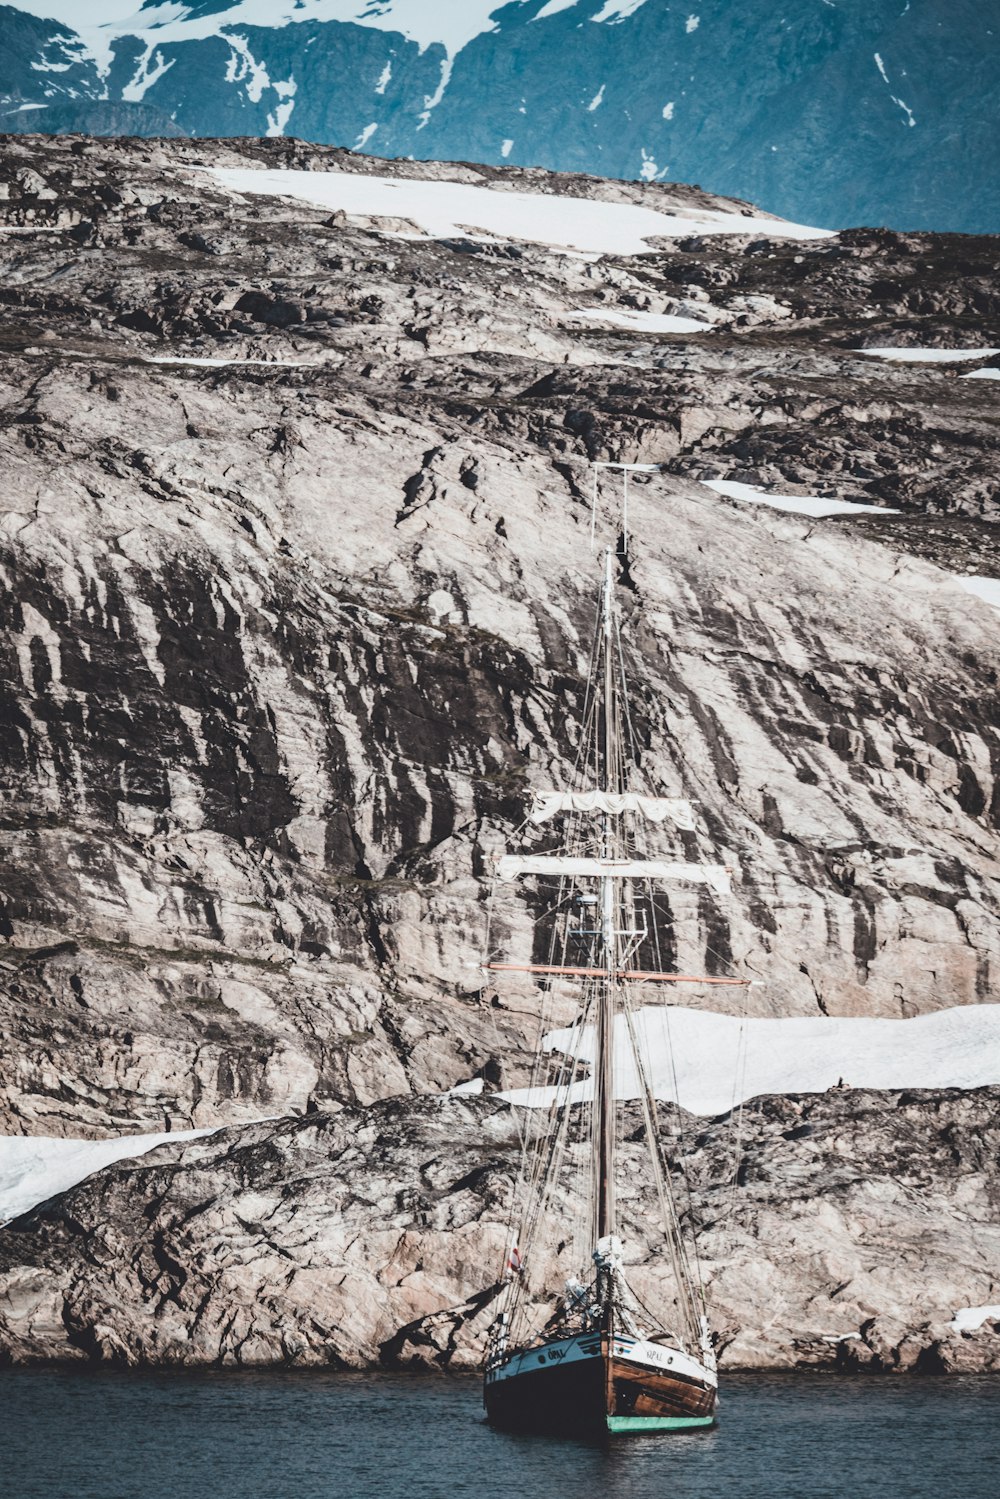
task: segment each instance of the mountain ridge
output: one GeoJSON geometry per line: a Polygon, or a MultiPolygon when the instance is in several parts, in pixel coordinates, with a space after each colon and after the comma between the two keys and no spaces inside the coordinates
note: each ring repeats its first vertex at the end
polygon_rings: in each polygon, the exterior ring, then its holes
{"type": "MultiPolygon", "coordinates": [[[[103,130],[91,101],[151,106],[186,134],[202,137],[287,134],[388,156],[517,164],[644,180],[670,178],[704,183],[714,192],[760,201],[771,212],[833,228],[859,222],[989,233],[1000,225],[1000,186],[990,128],[1000,106],[1000,31],[972,0],[956,0],[945,19],[925,0],[788,0],[780,16],[761,0],[718,0],[689,8],[652,0],[513,0],[507,4],[423,6],[399,0],[368,8],[356,0],[316,0],[281,11],[258,0],[165,7],[149,4],[102,27],[91,23],[70,37],[54,23],[48,41],[38,29],[45,0],[32,0],[27,10],[0,5],[0,29],[11,57],[0,69],[0,110],[9,130],[31,129],[27,115],[61,101],[58,129],[103,130]]],[[[114,0],[100,0],[85,12],[90,20],[115,14],[114,0]]],[[[75,8],[52,0],[65,28],[75,8]]],[[[149,123],[135,114],[135,134],[150,133],[149,123]]]]}

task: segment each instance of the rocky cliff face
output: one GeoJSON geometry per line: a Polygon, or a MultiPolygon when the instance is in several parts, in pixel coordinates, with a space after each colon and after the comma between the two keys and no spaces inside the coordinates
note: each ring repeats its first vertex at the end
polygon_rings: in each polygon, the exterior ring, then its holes
{"type": "Polygon", "coordinates": [[[190,0],[165,14],[159,0],[148,0],[132,14],[115,4],[80,6],[73,0],[25,0],[0,9],[0,107],[7,129],[191,136],[295,136],[390,156],[514,163],[633,179],[695,181],[760,202],[772,211],[833,227],[862,222],[912,228],[996,231],[1000,207],[992,124],[997,114],[999,33],[989,6],[957,0],[945,10],[927,0],[783,0],[711,0],[689,7],[658,0],[467,0],[448,6],[402,0],[299,0],[262,6],[250,0],[190,0]]]}
{"type": "MultiPolygon", "coordinates": [[[[702,851],[714,846],[740,871],[739,894],[725,917],[676,897],[679,959],[710,968],[728,957],[768,981],[757,1002],[769,1012],[907,1014],[989,997],[996,942],[994,614],[948,574],[991,569],[996,388],[943,369],[875,365],[843,344],[962,336],[985,289],[989,245],[963,241],[957,268],[946,243],[851,237],[811,246],[703,240],[632,260],[582,260],[533,247],[402,239],[275,199],[243,199],[211,185],[190,146],[127,149],[53,143],[9,149],[4,288],[5,803],[5,1018],[16,1043],[2,1061],[6,1128],[54,1133],[199,1123],[445,1087],[473,1074],[514,1076],[523,1019],[483,1008],[478,967],[488,860],[520,819],[527,789],[558,776],[569,754],[591,613],[590,458],[658,460],[665,477],[634,488],[631,651],[653,775],[700,804],[702,851]],[[824,487],[905,513],[821,523],[728,502],[694,481],[707,473],[824,487]],[[580,305],[602,311],[704,309],[705,332],[674,340],[606,330],[566,316],[580,305]]],[[[529,908],[514,902],[506,916],[526,943],[529,908]]],[[[284,144],[251,154],[289,161],[284,144]]]]}
{"type": "MultiPolygon", "coordinates": [[[[8,139],[0,170],[0,445],[2,452],[3,757],[0,1120],[7,1133],[102,1134],[347,1109],[343,1117],[249,1135],[253,1149],[349,1131],[377,1101],[431,1094],[478,1074],[489,1088],[519,1080],[535,1021],[530,993],[492,1005],[479,972],[490,859],[522,820],[525,794],[565,772],[592,617],[591,459],[642,460],[663,468],[633,490],[627,639],[652,778],[700,808],[688,854],[718,853],[738,871],[736,896],[723,912],[680,893],[671,900],[678,963],[736,967],[767,982],[751,991],[757,1013],[910,1015],[991,998],[998,946],[996,613],[961,587],[957,573],[996,574],[996,384],[947,366],[884,365],[855,352],[860,344],[1000,345],[991,242],[857,233],[804,245],[753,235],[671,241],[645,256],[592,258],[474,237],[435,241],[394,225],[222,189],[203,167],[256,164],[371,171],[372,163],[286,143],[102,143],[8,139]],[[875,513],[822,522],[722,498],[698,482],[709,475],[874,504],[875,513]],[[704,332],[658,337],[570,313],[701,315],[704,332]]],[[[699,194],[484,169],[402,166],[400,173],[662,206],[705,206],[699,194]]],[[[530,949],[529,895],[505,902],[501,936],[530,949]]],[[[415,1296],[358,1343],[372,1348],[429,1307],[415,1296]]],[[[138,1172],[108,1186],[136,1203],[152,1178],[138,1172]]],[[[602,494],[598,528],[613,535],[618,501],[602,494]]]]}
{"type": "MultiPolygon", "coordinates": [[[[495,1302],[520,1135],[506,1103],[456,1099],[399,1101],[234,1131],[192,1145],[163,1147],[136,1165],[112,1167],[11,1225],[0,1236],[0,1363],[61,1359],[119,1363],[470,1367],[480,1361],[495,1302]]],[[[997,1089],[938,1095],[841,1094],[765,1101],[748,1116],[739,1182],[732,1181],[733,1135],[725,1119],[699,1129],[677,1116],[668,1123],[672,1153],[684,1160],[693,1189],[688,1216],[700,1228],[700,1252],[726,1367],[829,1367],[932,1372],[1000,1368],[1000,1324],[993,1319],[967,1335],[950,1326],[953,1310],[972,1292],[983,1303],[995,1292],[998,1256],[997,1089]]],[[[670,1306],[664,1257],[652,1229],[654,1196],[643,1147],[624,1147],[622,1217],[631,1283],[642,1303],[670,1306]]],[[[539,1250],[554,1286],[577,1268],[557,1228],[539,1250]]]]}

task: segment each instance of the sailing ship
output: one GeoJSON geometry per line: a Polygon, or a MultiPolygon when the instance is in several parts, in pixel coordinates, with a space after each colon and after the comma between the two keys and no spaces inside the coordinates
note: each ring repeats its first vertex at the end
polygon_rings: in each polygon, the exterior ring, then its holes
{"type": "Polygon", "coordinates": [[[676,856],[676,842],[685,836],[692,847],[696,828],[689,801],[655,794],[642,784],[640,754],[629,705],[615,572],[627,559],[609,548],[604,564],[576,766],[570,787],[536,793],[525,827],[565,832],[557,847],[498,857],[496,873],[500,884],[525,876],[538,878],[554,914],[548,943],[536,942],[530,962],[486,961],[491,983],[500,984],[502,974],[527,973],[544,993],[579,986],[579,1011],[565,1046],[546,1055],[560,1069],[553,1083],[529,1089],[524,1101],[550,1105],[545,1124],[533,1132],[528,1124],[507,1244],[498,1314],[490,1331],[485,1362],[484,1401],[489,1422],[505,1428],[588,1434],[692,1430],[715,1424],[717,1396],[716,1358],[697,1261],[681,1223],[670,1160],[666,1160],[648,1053],[635,1000],[647,983],[744,983],[743,979],[673,973],[670,913],[661,896],[672,881],[728,893],[729,870],[676,856]],[[673,1293],[657,1313],[642,1306],[629,1283],[618,1177],[625,1106],[615,1098],[626,1090],[636,1099],[652,1164],[651,1173],[673,1293]],[[544,1283],[552,1274],[554,1240],[579,1259],[556,1298],[544,1283]],[[671,830],[675,849],[665,856],[648,846],[671,830]],[[625,1071],[630,1070],[631,1088],[620,1086],[625,1071]],[[576,1192],[565,1188],[575,1171],[576,1192]]]}

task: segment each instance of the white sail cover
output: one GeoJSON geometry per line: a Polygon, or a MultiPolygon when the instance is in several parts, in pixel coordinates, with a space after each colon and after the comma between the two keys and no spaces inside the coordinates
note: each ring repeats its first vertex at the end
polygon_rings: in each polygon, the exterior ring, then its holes
{"type": "Polygon", "coordinates": [[[504,855],[497,860],[497,876],[504,881],[509,881],[522,874],[631,879],[665,879],[705,884],[722,896],[731,892],[731,878],[728,870],[722,865],[708,865],[662,860],[613,860],[555,855],[504,855]]]}
{"type": "Polygon", "coordinates": [[[617,794],[595,790],[572,792],[552,790],[535,791],[529,819],[533,824],[540,825],[555,815],[565,812],[599,812],[617,816],[625,812],[639,813],[651,822],[661,823],[669,819],[679,829],[694,831],[695,825],[691,803],[685,799],[648,796],[633,792],[617,794]]]}

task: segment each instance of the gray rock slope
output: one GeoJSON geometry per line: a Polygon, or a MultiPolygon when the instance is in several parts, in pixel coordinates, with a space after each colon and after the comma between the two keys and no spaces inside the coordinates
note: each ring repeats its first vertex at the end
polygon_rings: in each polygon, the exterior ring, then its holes
{"type": "MultiPolygon", "coordinates": [[[[529,992],[490,1004],[479,972],[490,861],[522,821],[525,794],[565,772],[591,618],[590,459],[635,459],[664,465],[633,492],[628,650],[651,773],[700,807],[690,855],[719,851],[739,877],[724,911],[678,894],[672,908],[677,962],[736,967],[767,982],[750,991],[755,1013],[906,1016],[993,998],[998,902],[996,614],[957,582],[956,573],[996,574],[996,382],[961,379],[957,367],[883,365],[856,352],[861,343],[1000,346],[992,241],[851,232],[810,246],[751,236],[670,242],[645,257],[589,260],[531,246],[406,237],[404,228],[219,189],[200,167],[259,163],[372,171],[373,162],[290,143],[95,142],[7,140],[0,168],[3,748],[0,1118],[7,1133],[98,1135],[366,1107],[436,1093],[476,1074],[490,1087],[519,1080],[536,1017],[529,992]],[[822,522],[723,499],[697,482],[708,475],[855,499],[889,512],[822,522]],[[706,331],[679,337],[628,332],[567,316],[578,309],[700,314],[706,331]]],[[[704,202],[689,190],[440,166],[430,176],[665,206],[704,202]]],[[[430,1288],[357,1339],[368,1350],[437,1304],[430,1288]]],[[[530,951],[528,895],[505,899],[502,936],[530,951]]],[[[613,535],[617,503],[602,494],[599,528],[613,535]]],[[[114,1192],[153,1180],[119,1171],[114,1192]]],[[[28,1253],[21,1229],[3,1252],[28,1253]]]]}
{"type": "MultiPolygon", "coordinates": [[[[469,1367],[479,1361],[495,1305],[519,1135],[507,1103],[456,1098],[385,1103],[235,1131],[187,1146],[164,1146],[137,1164],[112,1167],[12,1224],[0,1236],[0,1362],[83,1360],[109,1363],[469,1367]]],[[[1000,1321],[965,1336],[950,1326],[953,1311],[971,1292],[980,1304],[995,1294],[998,1257],[997,1088],[964,1094],[841,1094],[763,1101],[746,1119],[742,1165],[734,1184],[731,1122],[668,1121],[672,1151],[685,1161],[692,1188],[687,1214],[700,1228],[700,1252],[726,1367],[812,1366],[929,1373],[1000,1369],[1000,1321]]],[[[645,1304],[670,1305],[645,1150],[624,1147],[622,1217],[633,1288],[645,1304]]],[[[576,1268],[557,1230],[539,1249],[555,1286],[576,1268]]]]}
{"type": "Polygon", "coordinates": [[[461,5],[242,5],[194,1],[165,15],[158,0],[149,0],[127,19],[112,5],[109,29],[73,34],[74,10],[63,5],[61,26],[0,5],[0,109],[7,129],[162,135],[177,130],[197,137],[286,134],[389,156],[505,162],[621,177],[686,180],[759,201],[774,212],[836,228],[855,222],[994,233],[1000,224],[1000,189],[992,129],[1000,99],[1000,31],[991,7],[972,0],[836,0],[711,0],[684,6],[665,0],[519,0],[461,5]]]}
{"type": "MultiPolygon", "coordinates": [[[[942,370],[879,365],[843,347],[846,341],[989,340],[977,307],[991,246],[845,238],[815,246],[689,241],[640,260],[588,262],[526,246],[497,257],[472,244],[399,239],[276,199],[242,199],[213,188],[187,144],[130,149],[50,143],[9,149],[3,376],[5,627],[5,1025],[17,1043],[1,1061],[6,1127],[52,1133],[224,1122],[265,1112],[445,1087],[478,1072],[513,1075],[523,1020],[483,1008],[478,967],[489,859],[521,820],[526,792],[563,772],[590,622],[594,568],[589,539],[590,458],[661,460],[665,477],[634,491],[631,653],[653,774],[700,804],[700,850],[717,847],[740,875],[728,912],[676,900],[681,960],[713,967],[729,957],[767,982],[752,1001],[766,1013],[907,1015],[990,997],[997,938],[995,614],[949,574],[992,568],[996,386],[942,370]],[[906,514],[823,523],[725,501],[695,481],[707,473],[832,489],[906,514]],[[681,340],[599,330],[565,316],[576,307],[701,310],[717,322],[681,340]],[[218,368],[147,361],[182,357],[273,360],[218,368]]],[[[528,906],[508,901],[512,943],[527,942],[528,906]]],[[[301,160],[279,141],[265,159],[301,160]]]]}

